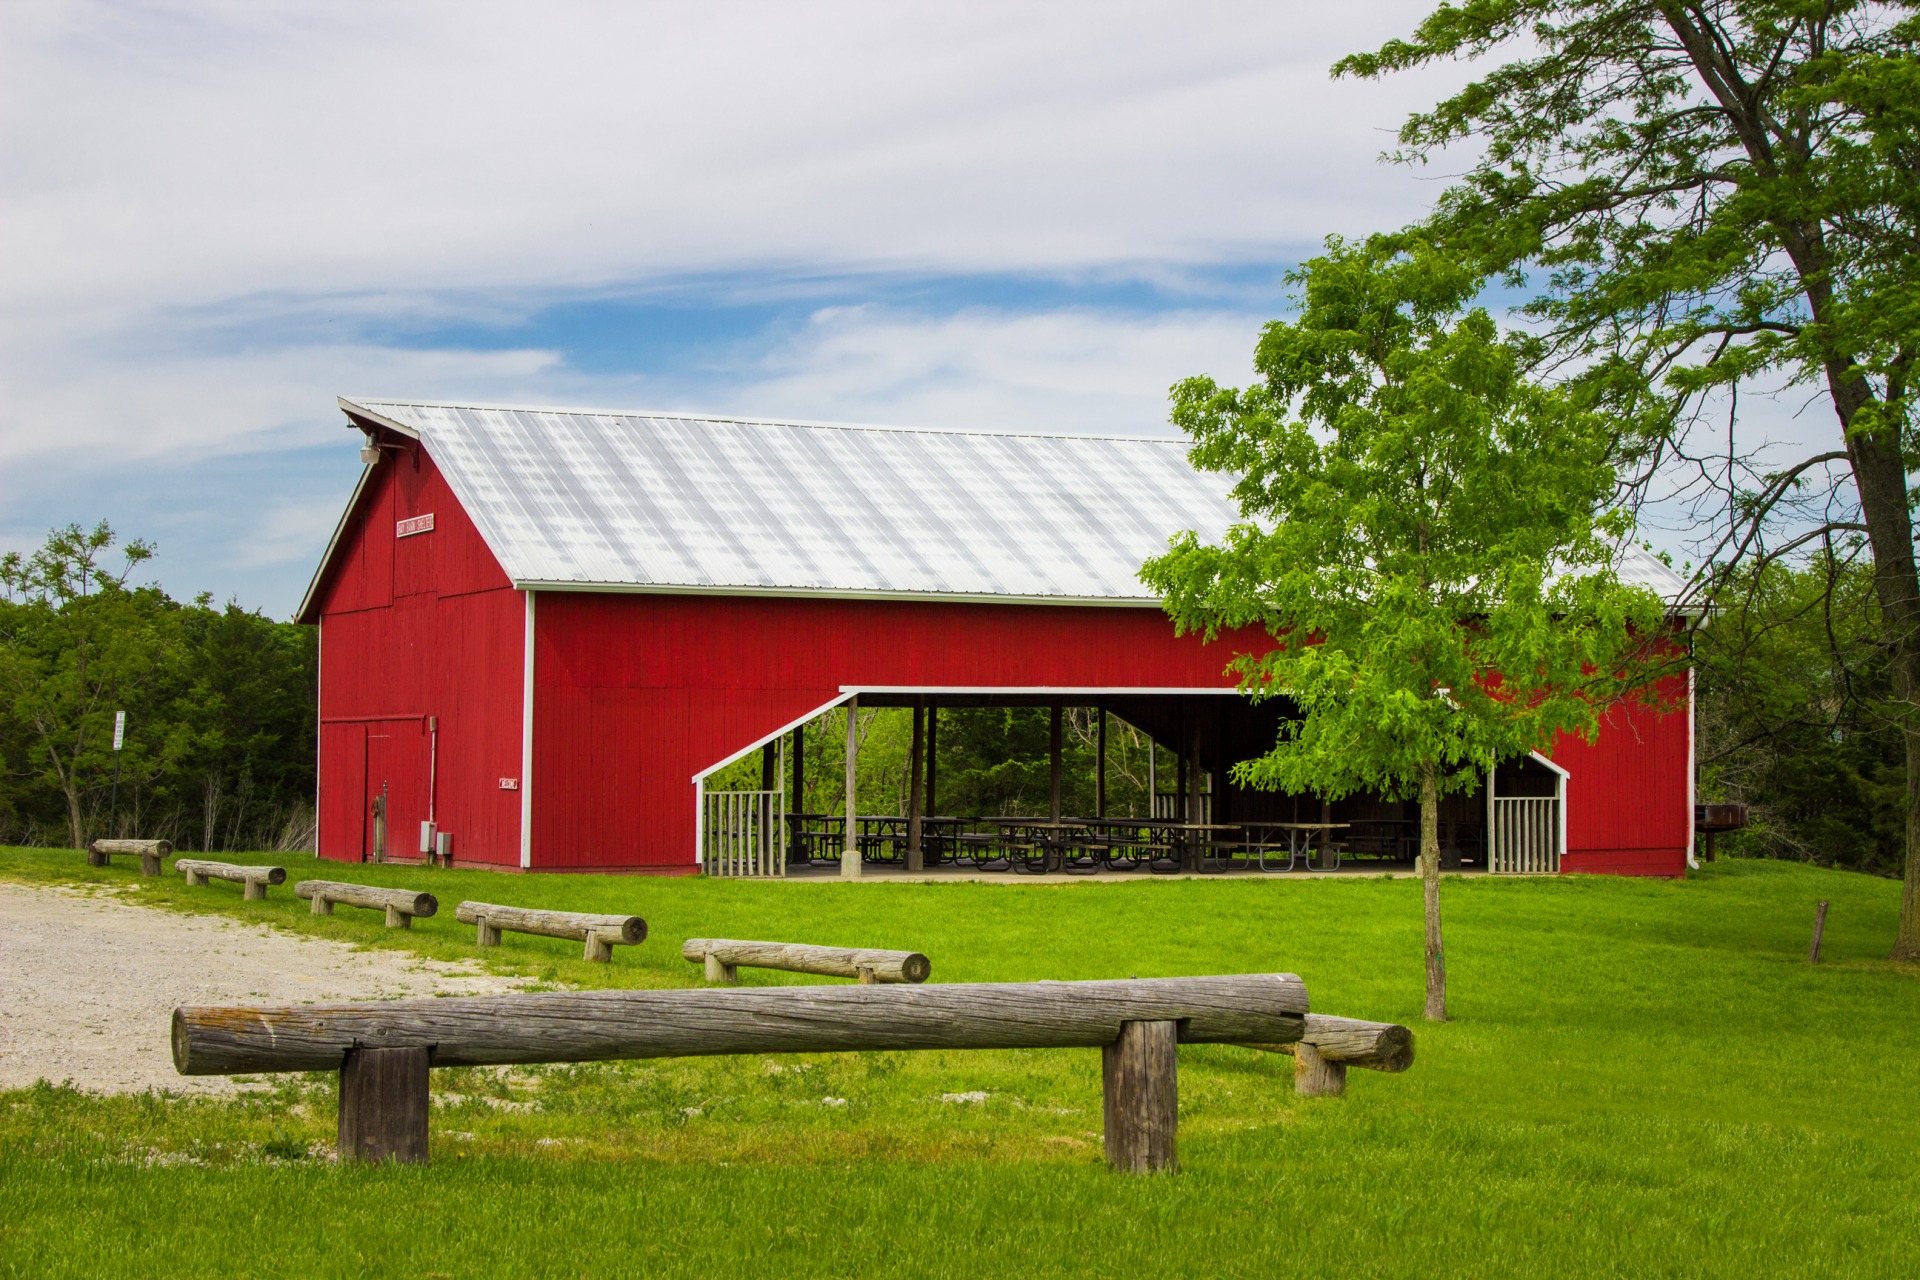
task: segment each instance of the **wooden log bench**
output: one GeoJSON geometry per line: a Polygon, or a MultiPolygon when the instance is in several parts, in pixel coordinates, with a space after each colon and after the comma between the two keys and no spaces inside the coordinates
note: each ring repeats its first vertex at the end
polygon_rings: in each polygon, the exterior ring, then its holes
{"type": "Polygon", "coordinates": [[[739,966],[756,967],[827,976],[855,978],[862,984],[923,983],[930,974],[930,960],[918,952],[833,947],[791,943],[721,939],[690,939],[683,943],[682,955],[689,962],[703,964],[706,981],[735,983],[739,966]]]}
{"type": "Polygon", "coordinates": [[[1414,1045],[1411,1031],[1404,1026],[1310,1013],[1305,1016],[1304,1032],[1298,1041],[1248,1046],[1295,1056],[1295,1091],[1301,1096],[1339,1096],[1345,1093],[1347,1068],[1351,1066],[1391,1073],[1406,1071],[1414,1060],[1414,1045]]]}
{"type": "Polygon", "coordinates": [[[502,931],[570,939],[584,942],[584,960],[606,963],[611,961],[613,945],[635,945],[647,937],[647,924],[641,917],[533,909],[463,900],[456,906],[456,920],[477,926],[476,943],[483,948],[500,945],[502,931]]]}
{"type": "Polygon", "coordinates": [[[259,1007],[180,1007],[172,1014],[171,1043],[176,1069],[185,1076],[339,1070],[339,1152],[341,1160],[427,1160],[430,1067],[547,1063],[703,1055],[1077,1047],[1101,1049],[1106,1152],[1113,1167],[1135,1173],[1176,1168],[1178,1043],[1290,1044],[1303,1034],[1308,992],[1296,974],[1256,974],[1141,980],[885,986],[831,986],[674,990],[613,990],[259,1007]]]}
{"type": "Polygon", "coordinates": [[[141,859],[142,874],[146,876],[158,876],[162,874],[162,860],[173,853],[173,846],[166,840],[126,839],[96,839],[88,848],[88,864],[97,867],[108,867],[113,854],[136,855],[141,859]]]}
{"type": "Polygon", "coordinates": [[[298,898],[310,900],[312,915],[331,915],[335,906],[341,904],[384,911],[386,928],[409,928],[414,917],[430,917],[437,913],[438,903],[434,894],[332,881],[307,880],[296,883],[294,892],[298,898]]]}
{"type": "Polygon", "coordinates": [[[193,859],[177,859],[174,864],[175,869],[183,873],[189,886],[203,886],[211,879],[242,883],[244,900],[265,900],[267,886],[284,884],[286,877],[286,869],[275,866],[257,866],[193,859]]]}

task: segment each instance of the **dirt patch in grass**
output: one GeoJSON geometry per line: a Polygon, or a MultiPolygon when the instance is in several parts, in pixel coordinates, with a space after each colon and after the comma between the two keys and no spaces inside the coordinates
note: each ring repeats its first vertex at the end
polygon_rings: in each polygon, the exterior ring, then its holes
{"type": "Polygon", "coordinates": [[[180,1077],[173,1068],[169,1042],[171,1012],[178,1005],[275,1003],[489,993],[514,989],[520,981],[392,950],[360,950],[348,945],[288,935],[265,926],[130,905],[106,893],[0,883],[0,970],[8,996],[0,1004],[0,1089],[22,1088],[42,1079],[103,1092],[139,1092],[151,1088],[221,1092],[237,1086],[226,1077],[180,1077]]]}

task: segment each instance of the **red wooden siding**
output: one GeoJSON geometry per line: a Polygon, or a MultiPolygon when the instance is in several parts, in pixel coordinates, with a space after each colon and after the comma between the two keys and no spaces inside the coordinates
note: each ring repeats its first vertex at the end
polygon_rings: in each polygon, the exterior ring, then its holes
{"type": "Polygon", "coordinates": [[[456,861],[518,865],[520,796],[498,784],[520,774],[524,605],[425,453],[411,450],[383,460],[370,482],[313,609],[322,629],[319,852],[325,857],[359,861],[369,844],[369,806],[384,780],[389,788],[389,856],[418,858],[419,824],[427,815],[429,752],[434,748],[426,717],[437,721],[437,758],[433,780],[439,828],[452,836],[456,861]],[[395,522],[430,512],[436,517],[434,530],[396,539],[395,522]]]}
{"type": "Polygon", "coordinates": [[[536,867],[651,868],[691,867],[694,838],[694,774],[837,696],[842,686],[1007,687],[1222,687],[1230,646],[1177,637],[1158,609],[832,600],[542,593],[536,607],[532,862],[536,867]]]}
{"type": "Polygon", "coordinates": [[[1692,817],[1688,784],[1691,767],[1685,677],[1678,677],[1663,686],[1662,695],[1679,701],[1679,709],[1662,715],[1644,707],[1619,706],[1610,711],[1594,744],[1563,736],[1551,755],[1568,772],[1567,850],[1562,860],[1563,871],[1669,876],[1684,875],[1692,817]]]}

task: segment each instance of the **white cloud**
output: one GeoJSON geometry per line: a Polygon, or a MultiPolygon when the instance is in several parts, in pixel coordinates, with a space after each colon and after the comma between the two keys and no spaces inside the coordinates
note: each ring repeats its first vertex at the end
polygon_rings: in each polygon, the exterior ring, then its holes
{"type": "Polygon", "coordinates": [[[1249,380],[1252,353],[1262,318],[1230,312],[1177,312],[1138,316],[1073,309],[1021,315],[976,308],[937,318],[863,307],[822,311],[803,330],[744,374],[728,408],[764,416],[813,417],[917,425],[1055,430],[1084,433],[1157,434],[1168,432],[1168,387],[1182,377],[1206,372],[1235,385],[1249,380]]]}

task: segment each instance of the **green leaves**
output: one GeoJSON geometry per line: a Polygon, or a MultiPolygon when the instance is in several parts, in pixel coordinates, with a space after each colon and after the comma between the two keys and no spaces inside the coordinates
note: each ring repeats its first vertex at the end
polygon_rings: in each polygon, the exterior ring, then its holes
{"type": "Polygon", "coordinates": [[[1489,761],[1547,747],[1560,731],[1592,736],[1602,709],[1646,684],[1664,626],[1664,604],[1646,590],[1622,586],[1613,571],[1614,547],[1631,522],[1613,508],[1612,430],[1590,385],[1545,386],[1535,376],[1540,344],[1530,336],[1503,332],[1485,310],[1469,306],[1482,280],[1424,242],[1381,239],[1358,245],[1329,239],[1327,253],[1294,273],[1302,304],[1297,319],[1268,324],[1254,361],[1265,381],[1241,391],[1193,378],[1173,388],[1174,421],[1194,439],[1194,464],[1239,475],[1234,492],[1245,519],[1216,547],[1185,534],[1141,571],[1180,628],[1210,634],[1251,624],[1265,627],[1276,647],[1236,660],[1243,687],[1259,696],[1287,696],[1299,710],[1269,754],[1237,769],[1247,785],[1338,796],[1359,790],[1410,796],[1425,768],[1440,770],[1445,791],[1467,786],[1489,761]]]}

